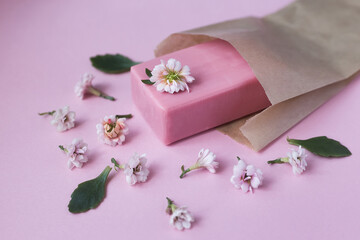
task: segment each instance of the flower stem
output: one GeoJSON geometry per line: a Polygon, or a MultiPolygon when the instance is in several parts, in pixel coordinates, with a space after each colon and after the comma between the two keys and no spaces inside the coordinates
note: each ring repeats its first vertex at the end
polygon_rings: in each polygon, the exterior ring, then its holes
{"type": "Polygon", "coordinates": [[[280,164],[289,162],[287,157],[283,158],[280,158],[273,160],[266,162],[271,165],[272,164],[280,164]]]}
{"type": "Polygon", "coordinates": [[[171,198],[166,197],[166,198],[168,202],[168,206],[169,206],[173,204],[173,200],[169,199],[171,198]]]}
{"type": "Polygon", "coordinates": [[[185,175],[186,174],[192,170],[194,169],[190,168],[189,168],[185,170],[184,165],[183,164],[181,168],[182,172],[182,175],[181,173],[180,178],[183,178],[185,175]]]}
{"type": "Polygon", "coordinates": [[[105,99],[112,100],[110,101],[115,101],[116,99],[114,97],[106,95],[102,93],[101,93],[100,97],[104,98],[105,99]]]}
{"type": "Polygon", "coordinates": [[[174,204],[173,200],[169,199],[171,198],[166,197],[167,201],[168,201],[168,205],[166,209],[166,211],[170,216],[177,208],[178,207],[174,204]]]}
{"type": "Polygon", "coordinates": [[[127,114],[125,115],[116,115],[116,117],[117,119],[122,118],[124,118],[129,119],[133,117],[132,114],[127,114]]]}
{"type": "Polygon", "coordinates": [[[117,172],[119,169],[124,169],[124,165],[120,165],[115,159],[116,158],[111,158],[111,162],[114,164],[114,168],[117,172]]]}
{"type": "Polygon", "coordinates": [[[41,116],[46,115],[52,115],[57,111],[54,110],[52,111],[40,113],[37,114],[41,116]]]}
{"type": "Polygon", "coordinates": [[[115,101],[116,99],[114,97],[107,95],[103,93],[97,89],[93,87],[89,87],[88,90],[90,93],[96,96],[101,97],[105,99],[112,100],[110,101],[115,101]]]}
{"type": "Polygon", "coordinates": [[[63,145],[60,145],[58,146],[62,151],[67,152],[69,151],[65,148],[64,147],[63,145]]]}

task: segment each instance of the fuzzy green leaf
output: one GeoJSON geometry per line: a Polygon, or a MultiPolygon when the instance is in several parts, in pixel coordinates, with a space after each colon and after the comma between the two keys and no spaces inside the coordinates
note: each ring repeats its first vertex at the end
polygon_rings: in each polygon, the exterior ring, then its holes
{"type": "Polygon", "coordinates": [[[151,85],[152,85],[156,82],[152,82],[148,79],[146,80],[141,80],[144,84],[151,85]]]}
{"type": "Polygon", "coordinates": [[[152,77],[152,76],[151,69],[150,71],[147,67],[145,70],[145,71],[148,77],[152,77]]]}
{"type": "Polygon", "coordinates": [[[325,136],[319,136],[321,137],[316,137],[304,140],[292,139],[287,139],[288,142],[293,145],[300,145],[308,150],[313,153],[320,156],[327,157],[344,157],[352,155],[348,148],[344,146],[339,142],[333,139],[330,139],[325,136]]]}
{"type": "Polygon", "coordinates": [[[105,191],[106,181],[109,174],[112,168],[111,169],[108,165],[99,176],[94,179],[84,182],[78,185],[78,186],[71,195],[71,199],[68,206],[70,212],[75,213],[79,213],[88,211],[89,209],[93,209],[97,207],[102,201],[105,196],[105,191]]]}
{"type": "Polygon", "coordinates": [[[93,66],[97,69],[106,73],[121,73],[129,71],[131,67],[135,65],[140,63],[141,62],[136,62],[127,57],[120,54],[110,55],[112,54],[108,54],[104,55],[99,55],[90,58],[91,61],[93,66]]]}

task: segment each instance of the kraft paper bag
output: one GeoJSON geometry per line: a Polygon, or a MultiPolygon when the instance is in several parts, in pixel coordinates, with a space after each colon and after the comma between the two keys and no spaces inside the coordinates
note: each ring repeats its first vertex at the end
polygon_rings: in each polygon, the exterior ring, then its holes
{"type": "Polygon", "coordinates": [[[249,17],[232,20],[210,25],[171,35],[159,44],[155,50],[155,55],[159,56],[217,38],[227,41],[235,48],[248,63],[267,94],[272,106],[257,114],[224,125],[216,128],[239,142],[244,143],[259,151],[315,110],[342,89],[351,81],[352,77],[360,68],[360,0],[298,0],[277,12],[262,18],[249,17]]]}

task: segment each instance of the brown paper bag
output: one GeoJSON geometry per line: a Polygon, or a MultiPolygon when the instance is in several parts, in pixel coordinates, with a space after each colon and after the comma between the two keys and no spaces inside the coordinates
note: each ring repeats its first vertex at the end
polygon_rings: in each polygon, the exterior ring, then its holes
{"type": "Polygon", "coordinates": [[[242,56],[246,60],[264,89],[273,106],[243,121],[243,119],[218,127],[220,131],[240,142],[245,142],[256,150],[260,150],[289,129],[341,90],[350,81],[350,77],[360,69],[360,0],[299,0],[279,11],[263,18],[242,18],[215,24],[171,35],[158,45],[154,55],[159,56],[217,38],[228,41],[242,56]]]}

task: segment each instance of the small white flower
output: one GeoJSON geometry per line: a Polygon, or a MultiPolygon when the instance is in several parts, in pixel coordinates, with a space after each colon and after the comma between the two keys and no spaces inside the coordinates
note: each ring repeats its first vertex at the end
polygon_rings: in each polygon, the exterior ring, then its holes
{"type": "Polygon", "coordinates": [[[65,131],[74,127],[75,125],[75,112],[69,110],[69,106],[64,106],[66,107],[61,108],[56,111],[55,111],[53,120],[51,122],[52,125],[56,126],[58,131],[65,131]]]}
{"type": "Polygon", "coordinates": [[[213,153],[208,149],[201,149],[199,153],[198,152],[198,157],[197,161],[195,165],[195,168],[202,168],[200,167],[206,168],[209,172],[214,173],[216,172],[216,168],[218,168],[219,164],[218,162],[214,161],[216,159],[216,155],[213,153]]]}
{"type": "Polygon", "coordinates": [[[191,227],[191,223],[194,222],[194,219],[190,212],[184,207],[179,207],[174,210],[170,217],[170,224],[179,230],[188,229],[191,227]]]}
{"type": "Polygon", "coordinates": [[[78,138],[74,139],[70,145],[65,148],[64,149],[65,154],[69,157],[68,164],[68,168],[71,169],[74,167],[80,168],[84,165],[82,164],[88,161],[88,157],[86,155],[87,149],[88,151],[88,145],[81,139],[76,139],[78,138]]]}
{"type": "Polygon", "coordinates": [[[195,220],[191,213],[188,211],[186,207],[179,207],[174,204],[174,201],[167,197],[166,200],[167,198],[168,205],[166,209],[166,213],[170,215],[170,222],[168,223],[174,227],[179,230],[188,229],[191,227],[191,223],[195,220]]]}
{"type": "Polygon", "coordinates": [[[241,188],[243,192],[249,192],[247,191],[253,192],[253,189],[255,189],[259,187],[262,183],[263,179],[263,175],[261,170],[256,168],[252,165],[247,165],[244,161],[239,159],[238,164],[234,166],[233,171],[233,175],[230,180],[236,188],[240,189],[241,188]]]}
{"type": "Polygon", "coordinates": [[[85,94],[88,93],[92,94],[99,97],[113,101],[115,101],[115,98],[104,93],[97,89],[92,86],[92,82],[95,77],[93,75],[89,73],[85,73],[80,81],[76,83],[74,90],[75,94],[80,98],[83,99],[85,94]]]}
{"type": "Polygon", "coordinates": [[[304,149],[300,146],[299,146],[298,150],[293,150],[289,153],[288,154],[288,160],[292,167],[293,173],[296,174],[301,174],[304,170],[305,172],[307,164],[306,159],[307,156],[304,149]]]}
{"type": "Polygon", "coordinates": [[[163,92],[167,92],[172,94],[175,92],[183,91],[186,89],[189,93],[189,88],[187,83],[191,83],[196,79],[190,75],[190,68],[187,66],[182,67],[180,62],[174,59],[169,59],[166,65],[162,59],[160,64],[155,66],[151,73],[152,75],[149,80],[154,83],[154,85],[158,91],[163,92]]]}
{"type": "Polygon", "coordinates": [[[201,149],[199,153],[198,152],[198,157],[197,161],[194,165],[187,169],[184,168],[184,166],[181,167],[182,173],[180,176],[180,178],[182,178],[189,172],[196,169],[202,168],[206,168],[209,172],[214,173],[216,172],[216,168],[218,168],[219,164],[219,163],[215,161],[216,157],[217,156],[208,149],[201,149]]]}
{"type": "Polygon", "coordinates": [[[126,119],[127,118],[118,118],[114,115],[109,115],[111,116],[105,116],[103,120],[100,121],[102,122],[96,125],[98,137],[99,141],[112,146],[121,145],[125,140],[125,136],[128,132],[128,129],[125,123],[126,119]]]}
{"type": "Polygon", "coordinates": [[[126,176],[126,180],[128,184],[133,185],[138,182],[145,182],[147,179],[149,172],[149,170],[146,165],[147,160],[146,158],[146,154],[139,155],[138,153],[135,153],[130,159],[126,165],[125,163],[124,169],[124,173],[126,176]]]}
{"type": "Polygon", "coordinates": [[[85,94],[92,85],[92,81],[94,78],[94,76],[92,74],[88,73],[84,73],[81,80],[80,81],[76,83],[75,88],[74,90],[76,95],[80,98],[83,99],[83,98],[85,94]]]}

